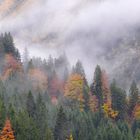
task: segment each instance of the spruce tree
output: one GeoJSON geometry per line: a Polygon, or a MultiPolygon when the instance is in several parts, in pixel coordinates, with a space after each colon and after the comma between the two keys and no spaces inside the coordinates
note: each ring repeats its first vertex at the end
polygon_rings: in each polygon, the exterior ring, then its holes
{"type": "Polygon", "coordinates": [[[16,135],[16,140],[39,140],[39,132],[37,128],[36,123],[32,117],[29,117],[28,113],[25,111],[23,110],[19,112],[18,113],[15,119],[16,119],[16,125],[15,129],[16,135]]]}
{"type": "Polygon", "coordinates": [[[93,94],[95,94],[98,100],[99,104],[99,108],[101,109],[101,107],[103,104],[103,97],[102,88],[102,84],[101,75],[102,75],[100,66],[98,64],[95,70],[94,77],[94,81],[92,89],[93,94]]]}
{"type": "Polygon", "coordinates": [[[47,126],[48,128],[47,123],[47,115],[46,117],[47,110],[42,98],[41,94],[39,92],[38,98],[37,96],[36,111],[36,120],[37,126],[39,133],[39,139],[42,140],[46,140],[46,134],[50,132],[45,132],[48,130],[47,126]]]}
{"type": "Polygon", "coordinates": [[[134,108],[136,105],[139,99],[139,92],[136,84],[135,81],[133,81],[130,88],[129,93],[129,105],[128,112],[130,116],[131,118],[132,116],[132,115],[134,108]]]}
{"type": "Polygon", "coordinates": [[[15,48],[13,38],[11,34],[9,33],[5,33],[3,37],[2,41],[4,48],[5,53],[10,54],[12,54],[16,60],[20,60],[20,55],[19,51],[15,48]]]}
{"type": "Polygon", "coordinates": [[[75,74],[75,73],[80,75],[84,77],[85,77],[85,74],[83,66],[81,61],[78,60],[76,64],[73,68],[72,73],[75,74]]]}
{"type": "Polygon", "coordinates": [[[28,63],[27,67],[27,71],[32,70],[30,69],[34,69],[34,66],[32,58],[28,63]]]}
{"type": "Polygon", "coordinates": [[[67,133],[68,133],[67,119],[62,107],[62,105],[59,110],[57,115],[56,124],[54,130],[54,140],[66,140],[66,139],[68,135],[67,133]]]}
{"type": "Polygon", "coordinates": [[[29,115],[29,117],[35,118],[36,116],[36,105],[34,99],[34,98],[31,91],[29,91],[27,98],[26,104],[26,108],[29,115]]]}

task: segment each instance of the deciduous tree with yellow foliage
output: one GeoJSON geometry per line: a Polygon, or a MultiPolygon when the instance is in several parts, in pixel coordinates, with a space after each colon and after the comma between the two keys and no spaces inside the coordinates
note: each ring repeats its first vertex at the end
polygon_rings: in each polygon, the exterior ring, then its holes
{"type": "Polygon", "coordinates": [[[83,91],[84,81],[82,76],[78,74],[72,74],[68,79],[68,80],[65,86],[65,97],[66,97],[72,100],[78,101],[80,109],[81,110],[85,109],[84,108],[84,102],[83,91]]]}
{"type": "Polygon", "coordinates": [[[140,118],[140,104],[137,104],[134,109],[133,113],[133,117],[137,120],[139,120],[140,118]]]}
{"type": "Polygon", "coordinates": [[[103,109],[106,116],[111,118],[114,119],[118,116],[118,111],[113,110],[110,105],[110,104],[105,103],[103,106],[103,109]]]}

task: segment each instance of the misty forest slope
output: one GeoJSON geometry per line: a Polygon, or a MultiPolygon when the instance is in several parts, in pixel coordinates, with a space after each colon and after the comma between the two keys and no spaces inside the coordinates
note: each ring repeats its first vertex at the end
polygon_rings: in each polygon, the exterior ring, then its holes
{"type": "Polygon", "coordinates": [[[1,22],[1,31],[5,32],[10,32],[14,35],[16,44],[19,50],[22,52],[26,46],[33,55],[44,57],[48,56],[49,53],[60,55],[64,50],[72,64],[76,59],[80,59],[82,61],[86,71],[88,80],[91,81],[89,74],[93,72],[93,70],[89,69],[90,66],[95,67],[95,64],[101,64],[104,68],[108,70],[111,78],[116,77],[117,81],[121,76],[120,85],[127,87],[130,85],[131,78],[135,80],[139,83],[139,56],[139,39],[140,35],[139,26],[139,20],[138,16],[134,18],[134,17],[140,8],[136,6],[134,11],[131,7],[136,5],[130,0],[121,2],[119,1],[115,3],[112,1],[94,1],[88,0],[80,1],[82,0],[68,2],[67,4],[62,0],[56,8],[55,1],[50,1],[38,0],[34,2],[33,0],[3,0],[0,2],[1,22]],[[121,7],[123,8],[118,10],[117,7],[121,7]],[[111,12],[110,8],[115,9],[111,12]],[[113,20],[107,20],[111,18],[113,20]],[[40,53],[37,53],[39,49],[40,53]],[[129,18],[126,17],[129,15],[129,18]],[[10,24],[6,24],[10,22],[10,24]],[[89,54],[87,57],[87,53],[89,54]]]}
{"type": "MultiPolygon", "coordinates": [[[[3,140],[56,140],[118,140],[139,140],[140,134],[140,93],[136,82],[131,79],[131,85],[128,92],[118,86],[121,81],[122,77],[116,82],[115,79],[109,85],[109,78],[105,70],[98,65],[95,67],[94,75],[89,75],[93,77],[91,85],[87,82],[86,75],[81,61],[79,59],[71,70],[70,64],[65,53],[57,58],[54,58],[50,55],[48,59],[42,59],[39,57],[30,58],[28,50],[26,48],[21,62],[21,56],[17,48],[15,47],[13,38],[10,33],[0,34],[0,115],[0,139],[3,140]]],[[[129,45],[127,43],[128,49],[129,51],[129,45]]]]}
{"type": "Polygon", "coordinates": [[[140,17],[138,13],[140,13],[140,4],[139,0],[106,0],[66,0],[37,0],[0,0],[0,140],[93,140],[140,140],[140,17]]]}

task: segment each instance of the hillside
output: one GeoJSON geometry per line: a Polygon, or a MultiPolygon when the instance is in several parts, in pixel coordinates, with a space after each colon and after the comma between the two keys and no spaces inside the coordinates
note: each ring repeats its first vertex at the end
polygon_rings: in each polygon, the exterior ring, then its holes
{"type": "Polygon", "coordinates": [[[0,0],[0,140],[140,140],[140,15],[140,0],[59,0],[0,0]]]}

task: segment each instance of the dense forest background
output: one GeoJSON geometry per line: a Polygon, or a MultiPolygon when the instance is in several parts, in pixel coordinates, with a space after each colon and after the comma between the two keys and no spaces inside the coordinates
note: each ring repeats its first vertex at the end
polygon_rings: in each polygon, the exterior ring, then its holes
{"type": "Polygon", "coordinates": [[[0,139],[3,140],[7,137],[12,140],[16,139],[17,140],[140,140],[140,93],[137,84],[133,78],[131,81],[132,85],[128,85],[130,90],[121,88],[118,85],[119,80],[116,81],[115,79],[110,81],[107,73],[101,66],[97,65],[91,76],[93,80],[91,84],[89,84],[81,62],[79,59],[71,69],[69,62],[65,53],[57,58],[49,57],[46,61],[36,57],[30,58],[27,48],[22,56],[15,47],[13,39],[10,33],[6,33],[0,35],[0,110],[0,139]]]}

